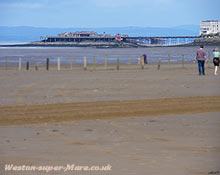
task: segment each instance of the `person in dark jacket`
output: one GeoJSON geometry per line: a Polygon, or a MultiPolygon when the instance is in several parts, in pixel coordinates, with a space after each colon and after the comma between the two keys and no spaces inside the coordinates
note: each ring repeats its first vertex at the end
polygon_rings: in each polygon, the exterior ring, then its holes
{"type": "Polygon", "coordinates": [[[144,59],[144,64],[148,64],[147,60],[147,56],[148,55],[144,54],[142,56],[144,59]]]}

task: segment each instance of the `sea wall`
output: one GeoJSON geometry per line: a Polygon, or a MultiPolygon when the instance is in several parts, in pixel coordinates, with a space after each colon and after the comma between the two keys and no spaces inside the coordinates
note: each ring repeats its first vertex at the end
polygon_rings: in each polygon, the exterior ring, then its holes
{"type": "Polygon", "coordinates": [[[220,38],[197,38],[199,39],[194,39],[196,40],[192,43],[188,45],[201,45],[202,44],[208,46],[206,45],[213,46],[218,46],[219,45],[220,47],[220,38]]]}

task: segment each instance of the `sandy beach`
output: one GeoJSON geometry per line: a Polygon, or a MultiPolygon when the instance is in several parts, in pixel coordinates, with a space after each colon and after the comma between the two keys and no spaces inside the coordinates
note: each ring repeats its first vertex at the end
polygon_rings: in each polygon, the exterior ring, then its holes
{"type": "Polygon", "coordinates": [[[1,18],[0,33],[0,175],[220,175],[220,70],[217,71],[220,43],[220,0],[205,1],[187,0],[182,1],[170,0],[63,0],[0,0],[0,14],[1,18]]]}
{"type": "Polygon", "coordinates": [[[206,66],[206,76],[198,76],[197,64],[187,63],[183,69],[181,64],[162,64],[161,69],[157,71],[157,64],[145,65],[145,69],[141,69],[140,65],[120,65],[120,70],[116,70],[116,65],[109,65],[106,71],[103,65],[99,65],[95,71],[91,64],[85,72],[82,66],[77,66],[72,69],[62,67],[61,71],[57,71],[55,66],[47,72],[43,67],[36,72],[32,66],[30,71],[23,70],[19,71],[13,67],[8,70],[0,69],[0,128],[1,148],[0,155],[1,159],[0,172],[5,175],[12,174],[84,174],[108,175],[149,174],[166,175],[206,174],[219,173],[220,155],[220,141],[219,137],[220,127],[220,76],[214,76],[212,64],[206,66]],[[59,165],[74,164],[91,166],[96,165],[112,165],[111,171],[57,171],[53,170],[49,172],[41,171],[5,171],[5,164],[28,165],[38,166],[43,165],[59,165]]]}

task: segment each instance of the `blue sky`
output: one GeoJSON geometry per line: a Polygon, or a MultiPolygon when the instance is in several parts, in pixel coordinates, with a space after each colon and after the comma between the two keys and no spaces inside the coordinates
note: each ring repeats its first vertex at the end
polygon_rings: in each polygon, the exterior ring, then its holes
{"type": "Polygon", "coordinates": [[[24,26],[47,27],[95,27],[93,28],[102,27],[125,27],[129,26],[152,27],[171,27],[190,24],[198,25],[201,20],[215,19],[220,20],[220,0],[0,0],[0,26],[24,26]]]}

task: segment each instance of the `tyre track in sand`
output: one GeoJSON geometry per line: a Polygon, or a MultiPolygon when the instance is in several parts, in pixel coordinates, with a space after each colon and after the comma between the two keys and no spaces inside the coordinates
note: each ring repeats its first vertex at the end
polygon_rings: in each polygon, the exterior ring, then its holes
{"type": "Polygon", "coordinates": [[[113,101],[89,102],[81,102],[61,103],[51,104],[31,105],[15,106],[17,105],[1,106],[0,109],[0,125],[7,125],[28,124],[35,123],[54,122],[58,122],[76,120],[104,119],[124,117],[152,116],[157,115],[182,114],[187,114],[211,112],[220,112],[220,96],[195,96],[193,97],[173,98],[155,99],[135,100],[113,101]]]}

